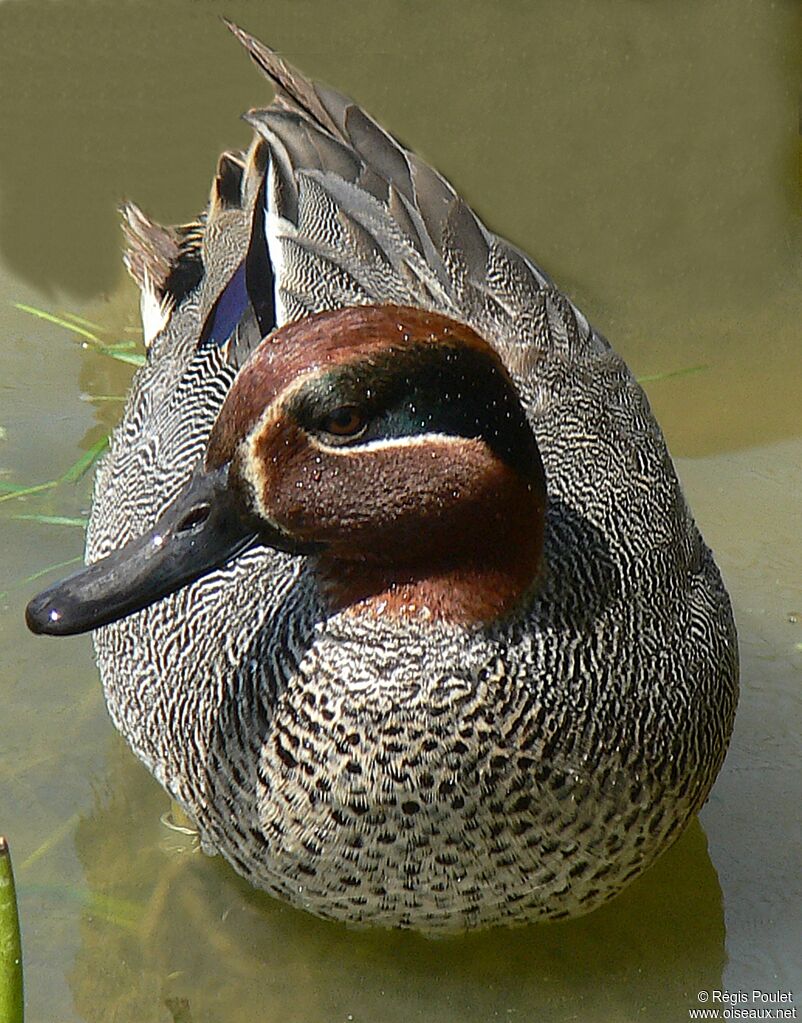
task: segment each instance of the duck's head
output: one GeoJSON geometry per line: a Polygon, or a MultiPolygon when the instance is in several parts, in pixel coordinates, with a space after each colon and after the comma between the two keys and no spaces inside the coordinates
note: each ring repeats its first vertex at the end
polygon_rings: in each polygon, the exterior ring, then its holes
{"type": "Polygon", "coordinates": [[[535,439],[510,378],[494,350],[469,327],[437,314],[404,307],[378,306],[329,311],[288,325],[264,339],[240,372],[212,429],[203,464],[151,531],[37,596],[26,609],[29,628],[38,633],[71,634],[94,629],[149,605],[258,544],[312,557],[322,592],[332,611],[428,616],[467,623],[487,622],[513,611],[533,585],[541,564],[546,497],[543,470],[535,439]]]}

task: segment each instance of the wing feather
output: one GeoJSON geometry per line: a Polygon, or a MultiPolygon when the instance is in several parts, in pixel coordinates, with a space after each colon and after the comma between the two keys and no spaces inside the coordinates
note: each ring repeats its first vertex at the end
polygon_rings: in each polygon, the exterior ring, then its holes
{"type": "Polygon", "coordinates": [[[268,148],[271,166],[264,224],[275,266],[277,321],[329,308],[331,304],[401,302],[429,307],[466,321],[495,344],[514,373],[529,373],[543,350],[580,354],[583,344],[597,352],[604,344],[570,302],[545,299],[558,293],[546,274],[516,248],[490,232],[442,176],[399,143],[357,105],[331,88],[313,83],[269,48],[235,25],[229,26],[276,90],[276,98],[267,109],[253,110],[246,117],[268,148]]]}

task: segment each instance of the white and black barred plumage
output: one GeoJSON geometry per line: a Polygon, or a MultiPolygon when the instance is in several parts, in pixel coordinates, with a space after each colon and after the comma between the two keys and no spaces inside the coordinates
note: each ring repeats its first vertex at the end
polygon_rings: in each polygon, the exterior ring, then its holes
{"type": "Polygon", "coordinates": [[[666,848],[705,800],[726,752],[737,699],[737,651],[731,608],[717,569],[688,512],[665,443],[640,386],[608,344],[529,259],[485,228],[445,181],[341,95],[305,80],[259,43],[235,30],[278,91],[272,106],[248,115],[257,135],[247,157],[222,156],[209,209],[195,226],[160,229],[128,207],[129,265],[157,327],[98,476],[86,550],[93,561],[149,527],[183,485],[197,461],[237,369],[273,317],[277,325],[327,308],[380,302],[422,306],[466,322],[495,346],[513,376],[543,456],[549,495],[543,583],[515,618],[484,628],[325,615],[303,558],[255,549],[156,604],[96,633],[96,648],[110,713],[134,750],[197,823],[206,849],[219,851],[251,882],[318,915],[367,924],[450,930],[579,914],[610,898],[666,848]],[[261,273],[262,304],[225,340],[209,329],[219,298],[244,259],[251,279],[261,273]]]}

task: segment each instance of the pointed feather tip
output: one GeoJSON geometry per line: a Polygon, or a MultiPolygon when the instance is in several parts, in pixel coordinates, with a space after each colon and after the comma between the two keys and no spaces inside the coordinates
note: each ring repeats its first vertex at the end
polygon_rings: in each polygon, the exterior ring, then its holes
{"type": "Polygon", "coordinates": [[[275,92],[275,98],[279,100],[283,97],[292,94],[292,89],[288,89],[286,70],[280,57],[276,51],[261,42],[230,19],[223,17],[222,21],[244,48],[255,64],[270,82],[275,92]]]}
{"type": "Polygon", "coordinates": [[[220,155],[211,190],[209,214],[210,220],[217,213],[226,209],[240,209],[242,205],[242,188],[246,165],[242,154],[226,151],[220,155]]]}
{"type": "Polygon", "coordinates": [[[127,226],[134,229],[139,225],[145,225],[150,223],[149,219],[138,205],[131,200],[125,199],[119,203],[117,210],[123,220],[123,228],[127,226]]]}
{"type": "Polygon", "coordinates": [[[151,291],[160,295],[174,263],[178,258],[181,251],[173,229],[156,224],[133,201],[125,200],[118,207],[122,220],[121,224],[126,246],[123,255],[123,262],[129,274],[143,293],[151,291]]]}
{"type": "Polygon", "coordinates": [[[121,226],[127,242],[131,244],[145,245],[156,250],[163,249],[165,255],[177,246],[172,229],[161,225],[152,220],[137,204],[129,200],[124,200],[119,204],[118,209],[122,222],[121,226]]]}
{"type": "Polygon", "coordinates": [[[223,19],[225,24],[246,49],[253,61],[264,75],[270,80],[275,92],[274,103],[298,109],[336,136],[340,133],[338,125],[318,93],[315,83],[290,64],[275,50],[261,42],[230,20],[223,19]]]}
{"type": "Polygon", "coordinates": [[[222,17],[223,23],[246,49],[251,57],[261,65],[270,66],[273,60],[279,59],[276,51],[257,39],[230,19],[222,17]]]}

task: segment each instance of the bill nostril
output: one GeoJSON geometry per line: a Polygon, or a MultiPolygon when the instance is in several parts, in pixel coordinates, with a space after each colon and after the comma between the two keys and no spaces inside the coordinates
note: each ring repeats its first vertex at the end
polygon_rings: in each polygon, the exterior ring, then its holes
{"type": "Polygon", "coordinates": [[[208,503],[198,505],[191,509],[178,526],[176,532],[181,533],[189,531],[205,522],[208,518],[210,514],[211,508],[208,503]]]}

